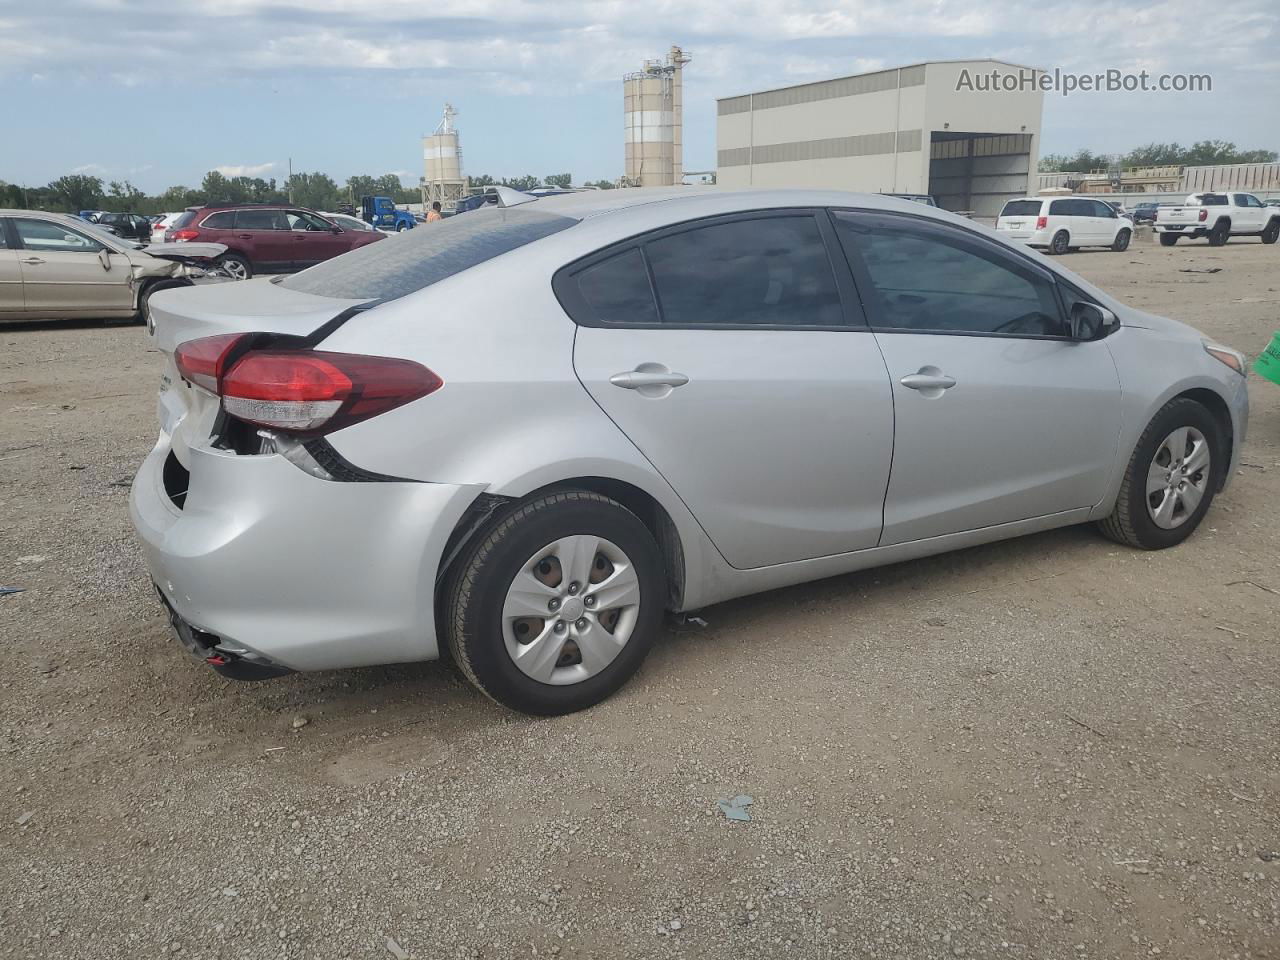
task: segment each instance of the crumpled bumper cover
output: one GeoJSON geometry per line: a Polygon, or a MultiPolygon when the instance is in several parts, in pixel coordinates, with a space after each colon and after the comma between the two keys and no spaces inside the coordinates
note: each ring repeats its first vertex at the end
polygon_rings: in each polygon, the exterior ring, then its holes
{"type": "Polygon", "coordinates": [[[189,488],[181,510],[164,489],[163,466],[171,448],[164,434],[132,483],[130,513],[145,550],[147,565],[167,604],[189,625],[292,670],[317,670],[437,658],[434,611],[435,577],[449,535],[480,487],[412,482],[336,482],[315,478],[277,455],[245,456],[205,446],[189,448],[189,488]]]}

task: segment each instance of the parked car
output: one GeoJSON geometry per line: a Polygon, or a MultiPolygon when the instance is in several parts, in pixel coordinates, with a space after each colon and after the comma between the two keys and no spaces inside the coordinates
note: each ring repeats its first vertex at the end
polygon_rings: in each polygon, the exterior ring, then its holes
{"type": "Polygon", "coordinates": [[[178,213],[167,213],[158,216],[152,225],[151,238],[152,242],[160,243],[165,241],[165,233],[173,223],[182,214],[178,213]]]}
{"type": "Polygon", "coordinates": [[[202,241],[225,244],[228,249],[221,259],[222,266],[237,279],[246,279],[258,272],[274,272],[299,270],[385,238],[380,232],[348,231],[308,209],[289,205],[221,205],[191,208],[175,220],[165,233],[166,240],[172,242],[202,241]]]}
{"type": "Polygon", "coordinates": [[[376,230],[373,226],[352,215],[338,213],[322,212],[321,215],[328,220],[347,230],[370,232],[376,230]]]}
{"type": "Polygon", "coordinates": [[[111,232],[127,240],[150,242],[152,237],[151,221],[141,215],[129,213],[108,212],[100,215],[96,221],[99,226],[109,228],[111,232]]]}
{"type": "Polygon", "coordinates": [[[999,214],[995,228],[1008,238],[1041,248],[1052,254],[1060,254],[1086,246],[1104,246],[1120,253],[1126,250],[1132,236],[1133,223],[1119,216],[1113,207],[1102,201],[1086,197],[1029,198],[1009,200],[999,214]]]}
{"type": "Polygon", "coordinates": [[[1270,198],[1264,201],[1264,205],[1268,207],[1280,207],[1280,198],[1270,198]]]}
{"type": "Polygon", "coordinates": [[[159,290],[205,280],[213,262],[225,249],[219,246],[192,245],[182,250],[151,249],[148,253],[133,242],[114,236],[103,228],[72,216],[28,210],[0,210],[0,321],[71,318],[127,318],[145,315],[150,297],[159,290]]]}
{"type": "Polygon", "coordinates": [[[1136,204],[1133,210],[1133,220],[1135,224],[1154,223],[1159,205],[1158,201],[1143,201],[1136,204]]]}
{"type": "Polygon", "coordinates": [[[156,344],[165,358],[159,440],[134,480],[130,507],[151,574],[182,643],[224,674],[243,677],[435,658],[445,646],[466,677],[496,701],[529,713],[558,714],[598,703],[636,672],[668,611],[687,611],[755,592],[1074,523],[1098,522],[1108,537],[1147,550],[1184,542],[1236,471],[1248,417],[1244,357],[1185,325],[1133,309],[1017,242],[940,211],[890,198],[825,191],[680,192],[636,189],[573,195],[482,209],[270,284],[225,284],[155,297],[156,344]]]}
{"type": "Polygon", "coordinates": [[[937,207],[937,203],[931,195],[923,194],[895,193],[882,194],[884,195],[909,200],[929,206],[937,207]]]}
{"type": "Polygon", "coordinates": [[[1222,246],[1233,236],[1260,236],[1263,243],[1274,244],[1280,235],[1280,210],[1267,207],[1251,194],[1235,192],[1203,192],[1189,195],[1182,204],[1161,207],[1158,212],[1154,228],[1164,246],[1174,246],[1180,238],[1207,238],[1210,246],[1222,246]]]}
{"type": "Polygon", "coordinates": [[[361,219],[374,228],[394,232],[401,232],[414,228],[418,222],[410,211],[398,209],[391,197],[363,196],[361,200],[361,219]]]}

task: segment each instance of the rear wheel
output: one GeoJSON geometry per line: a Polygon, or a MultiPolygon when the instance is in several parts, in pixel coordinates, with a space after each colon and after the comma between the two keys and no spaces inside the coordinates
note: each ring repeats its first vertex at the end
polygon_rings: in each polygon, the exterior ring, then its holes
{"type": "Polygon", "coordinates": [[[1179,238],[1177,234],[1169,233],[1159,233],[1160,242],[1162,246],[1171,247],[1175,245],[1179,238]]]}
{"type": "Polygon", "coordinates": [[[1275,244],[1280,236],[1280,218],[1273,218],[1268,224],[1261,234],[1261,241],[1265,244],[1275,244]]]}
{"type": "Polygon", "coordinates": [[[610,499],[586,491],[564,491],[524,504],[498,521],[463,558],[449,585],[444,612],[449,652],[466,677],[485,694],[506,707],[533,714],[556,715],[584,709],[610,696],[639,668],[658,631],[664,606],[665,582],[658,548],[648,529],[633,513],[610,499]]]}
{"type": "Polygon", "coordinates": [[[139,298],[137,322],[150,324],[149,315],[149,305],[151,297],[160,290],[191,286],[191,281],[186,279],[163,279],[154,282],[144,289],[139,298]]]}
{"type": "Polygon", "coordinates": [[[1213,227],[1208,236],[1209,245],[1216,247],[1225,245],[1230,235],[1230,221],[1220,220],[1213,227]]]}
{"type": "Polygon", "coordinates": [[[1048,249],[1048,253],[1058,255],[1065,254],[1069,248],[1069,235],[1067,231],[1063,230],[1059,230],[1052,238],[1048,249]]]}
{"type": "Polygon", "coordinates": [[[1114,252],[1124,252],[1128,248],[1131,237],[1131,231],[1127,229],[1123,229],[1116,236],[1111,247],[1114,252]]]}
{"type": "Polygon", "coordinates": [[[215,262],[227,275],[236,280],[245,280],[253,277],[253,267],[246,257],[234,253],[226,253],[215,262]]]}
{"type": "Polygon", "coordinates": [[[1211,503],[1219,483],[1220,471],[1226,469],[1226,449],[1218,422],[1204,406],[1184,397],[1169,402],[1153,418],[1132,453],[1113,514],[1099,524],[1103,533],[1115,541],[1143,549],[1160,549],[1180,544],[1195,531],[1211,503]]]}

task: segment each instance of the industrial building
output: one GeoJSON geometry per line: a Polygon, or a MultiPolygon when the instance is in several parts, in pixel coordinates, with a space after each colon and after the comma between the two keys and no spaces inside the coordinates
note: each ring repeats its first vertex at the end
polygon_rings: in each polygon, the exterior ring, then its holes
{"type": "Polygon", "coordinates": [[[682,68],[690,59],[679,46],[673,46],[665,60],[646,60],[641,70],[624,76],[624,131],[625,171],[622,185],[644,187],[677,185],[683,180],[682,92],[682,68]]]}
{"type": "Polygon", "coordinates": [[[1035,192],[1044,93],[1032,82],[1038,70],[991,59],[924,63],[719,99],[717,103],[717,182],[722,186],[817,187],[886,193],[931,194],[943,208],[994,217],[1007,199],[1035,192]],[[1029,78],[1013,90],[983,91],[963,82],[966,76],[989,75],[993,70],[1029,78]]]}
{"type": "Polygon", "coordinates": [[[468,181],[462,174],[462,158],[459,135],[453,123],[457,113],[451,104],[446,103],[442,119],[432,134],[423,138],[424,174],[421,183],[424,208],[429,209],[433,202],[439,201],[445,211],[454,211],[457,201],[467,195],[468,181]]]}

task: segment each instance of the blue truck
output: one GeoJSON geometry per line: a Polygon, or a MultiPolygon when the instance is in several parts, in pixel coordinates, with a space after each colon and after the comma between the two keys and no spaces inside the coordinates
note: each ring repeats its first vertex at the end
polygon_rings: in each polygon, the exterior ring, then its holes
{"type": "Polygon", "coordinates": [[[389,197],[371,196],[362,196],[361,201],[361,219],[370,224],[376,229],[399,232],[413,228],[416,224],[416,220],[411,212],[397,209],[393,200],[389,197]]]}

